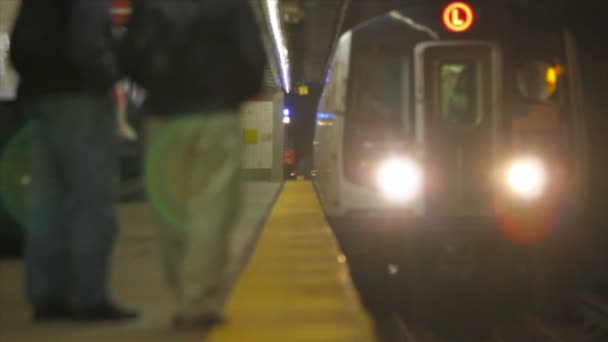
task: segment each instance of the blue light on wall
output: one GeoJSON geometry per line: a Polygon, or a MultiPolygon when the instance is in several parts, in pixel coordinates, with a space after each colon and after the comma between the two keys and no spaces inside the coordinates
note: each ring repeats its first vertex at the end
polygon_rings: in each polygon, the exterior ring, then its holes
{"type": "Polygon", "coordinates": [[[320,120],[328,120],[335,119],[336,117],[336,115],[332,113],[326,113],[321,112],[317,113],[317,119],[320,120]]]}
{"type": "Polygon", "coordinates": [[[290,124],[291,122],[291,116],[290,118],[291,112],[289,108],[284,108],[282,112],[283,114],[283,123],[286,124],[290,124]]]}

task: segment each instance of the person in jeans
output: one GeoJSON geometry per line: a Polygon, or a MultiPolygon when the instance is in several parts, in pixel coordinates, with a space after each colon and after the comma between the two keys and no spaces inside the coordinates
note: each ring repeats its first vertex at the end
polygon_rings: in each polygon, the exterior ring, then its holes
{"type": "Polygon", "coordinates": [[[168,282],[177,299],[177,312],[173,321],[178,328],[207,328],[223,320],[223,309],[229,287],[224,278],[228,254],[230,231],[239,209],[240,195],[241,146],[242,140],[238,113],[241,103],[261,90],[265,61],[265,56],[258,25],[253,10],[246,0],[198,0],[174,3],[163,0],[134,1],[131,20],[124,39],[123,61],[128,74],[146,89],[146,113],[150,113],[144,140],[150,145],[146,156],[145,181],[148,199],[163,221],[162,229],[164,262],[168,282]]]}
{"type": "Polygon", "coordinates": [[[117,154],[116,147],[116,117],[113,110],[111,90],[120,76],[110,28],[110,0],[23,0],[13,33],[11,59],[19,74],[18,102],[27,116],[33,119],[34,127],[31,185],[27,203],[26,279],[27,295],[34,308],[34,319],[41,321],[63,319],[91,321],[132,319],[138,316],[137,312],[120,307],[114,303],[108,289],[109,260],[118,225],[113,205],[112,182],[117,154]]]}

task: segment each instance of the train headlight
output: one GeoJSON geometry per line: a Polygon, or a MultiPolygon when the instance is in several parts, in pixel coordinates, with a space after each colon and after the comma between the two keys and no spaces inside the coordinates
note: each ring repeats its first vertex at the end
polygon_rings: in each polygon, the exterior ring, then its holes
{"type": "Polygon", "coordinates": [[[545,169],[543,165],[539,160],[530,158],[529,158],[515,160],[509,167],[507,173],[507,184],[512,191],[518,195],[526,199],[535,199],[539,197],[543,194],[547,177],[545,169]]]}
{"type": "Polygon", "coordinates": [[[381,164],[376,175],[378,187],[385,197],[391,201],[404,202],[414,199],[420,192],[422,187],[422,172],[419,166],[412,160],[404,158],[393,158],[385,161],[381,164]]]}

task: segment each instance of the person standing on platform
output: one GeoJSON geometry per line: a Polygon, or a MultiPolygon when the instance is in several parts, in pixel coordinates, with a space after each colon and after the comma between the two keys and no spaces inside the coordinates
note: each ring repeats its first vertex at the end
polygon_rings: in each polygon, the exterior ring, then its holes
{"type": "Polygon", "coordinates": [[[229,233],[239,210],[240,192],[241,146],[242,142],[238,110],[243,101],[261,91],[266,58],[255,14],[247,0],[196,0],[175,2],[164,0],[136,0],[123,42],[122,57],[127,74],[146,90],[146,113],[152,113],[148,119],[145,140],[151,142],[146,158],[145,180],[147,195],[153,207],[162,219],[164,262],[168,282],[177,299],[177,312],[173,318],[176,328],[208,328],[223,321],[223,307],[229,290],[224,278],[229,246],[229,233]]]}
{"type": "Polygon", "coordinates": [[[138,318],[138,312],[120,307],[114,303],[108,290],[109,264],[114,239],[118,229],[117,219],[113,205],[112,182],[117,154],[116,147],[116,117],[113,111],[111,91],[120,74],[110,29],[110,0],[23,0],[12,36],[11,59],[19,74],[18,102],[26,115],[34,120],[34,128],[31,183],[27,203],[26,279],[27,295],[34,308],[34,319],[38,321],[69,319],[88,321],[114,321],[138,318]]]}

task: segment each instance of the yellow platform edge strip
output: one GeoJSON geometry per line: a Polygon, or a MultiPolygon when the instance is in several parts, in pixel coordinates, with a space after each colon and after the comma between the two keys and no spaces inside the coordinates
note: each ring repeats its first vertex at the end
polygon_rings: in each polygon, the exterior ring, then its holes
{"type": "Polygon", "coordinates": [[[372,321],[364,309],[351,281],[348,268],[337,243],[326,221],[312,185],[309,181],[292,181],[286,183],[265,225],[252,258],[236,287],[226,311],[228,323],[213,330],[206,341],[215,342],[285,342],[290,341],[365,342],[375,341],[372,321]]]}

